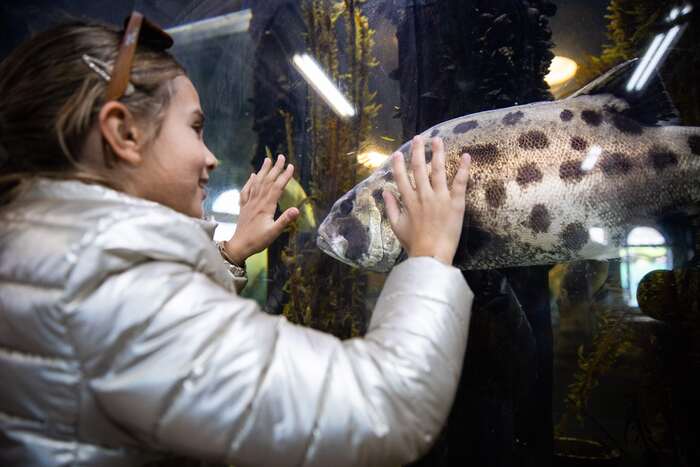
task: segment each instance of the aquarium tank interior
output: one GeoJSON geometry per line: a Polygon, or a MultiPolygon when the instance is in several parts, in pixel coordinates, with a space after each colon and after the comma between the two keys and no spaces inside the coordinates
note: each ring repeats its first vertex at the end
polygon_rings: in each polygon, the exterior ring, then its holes
{"type": "Polygon", "coordinates": [[[392,185],[387,159],[397,149],[408,155],[408,142],[415,134],[443,137],[450,162],[466,151],[472,158],[463,236],[455,262],[475,293],[468,347],[455,402],[442,434],[418,466],[700,466],[700,151],[700,4],[693,0],[171,0],[28,0],[0,4],[0,60],[29,35],[71,18],[89,18],[120,25],[133,9],[164,28],[175,38],[172,51],[198,89],[207,120],[205,140],[221,163],[212,177],[204,211],[217,222],[216,239],[228,239],[237,227],[240,189],[265,158],[284,153],[296,168],[279,204],[279,212],[296,205],[301,217],[273,246],[247,260],[249,280],[243,295],[257,301],[266,312],[349,339],[364,333],[388,270],[405,256],[395,238],[376,227],[387,224],[379,189],[392,185]]]}

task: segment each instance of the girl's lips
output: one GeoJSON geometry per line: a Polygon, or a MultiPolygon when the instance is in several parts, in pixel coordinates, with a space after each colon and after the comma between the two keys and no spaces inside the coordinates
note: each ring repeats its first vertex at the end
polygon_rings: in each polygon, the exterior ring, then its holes
{"type": "Polygon", "coordinates": [[[203,198],[204,200],[207,196],[207,186],[208,180],[200,180],[198,184],[203,194],[203,198]]]}

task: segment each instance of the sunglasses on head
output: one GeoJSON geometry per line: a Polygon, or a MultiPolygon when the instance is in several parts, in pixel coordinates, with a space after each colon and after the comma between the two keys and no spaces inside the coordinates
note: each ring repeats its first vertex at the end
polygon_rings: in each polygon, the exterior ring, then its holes
{"type": "Polygon", "coordinates": [[[123,96],[127,96],[134,92],[134,88],[129,79],[135,52],[138,43],[145,44],[157,50],[166,50],[174,44],[171,36],[158,26],[145,18],[140,12],[135,11],[126,18],[121,42],[115,63],[111,66],[100,60],[86,54],[82,56],[83,61],[95,72],[99,75],[108,83],[105,96],[107,101],[117,100],[123,96]]]}

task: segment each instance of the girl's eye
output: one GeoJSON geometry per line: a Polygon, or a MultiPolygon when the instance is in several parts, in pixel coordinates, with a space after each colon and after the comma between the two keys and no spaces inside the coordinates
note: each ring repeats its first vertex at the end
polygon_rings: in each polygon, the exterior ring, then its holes
{"type": "Polygon", "coordinates": [[[203,131],[203,127],[204,128],[202,124],[193,124],[192,127],[198,135],[202,135],[203,131]]]}

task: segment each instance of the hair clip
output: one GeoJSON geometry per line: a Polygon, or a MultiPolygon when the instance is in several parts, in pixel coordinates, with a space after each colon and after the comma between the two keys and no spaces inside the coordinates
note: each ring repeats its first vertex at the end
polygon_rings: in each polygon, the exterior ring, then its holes
{"type": "MultiPolygon", "coordinates": [[[[83,53],[82,59],[88,67],[103,79],[106,83],[110,82],[112,78],[110,72],[112,67],[105,62],[89,55],[83,53]]],[[[125,96],[129,96],[133,93],[135,89],[132,83],[130,81],[127,85],[127,88],[124,94],[125,96]]]]}

